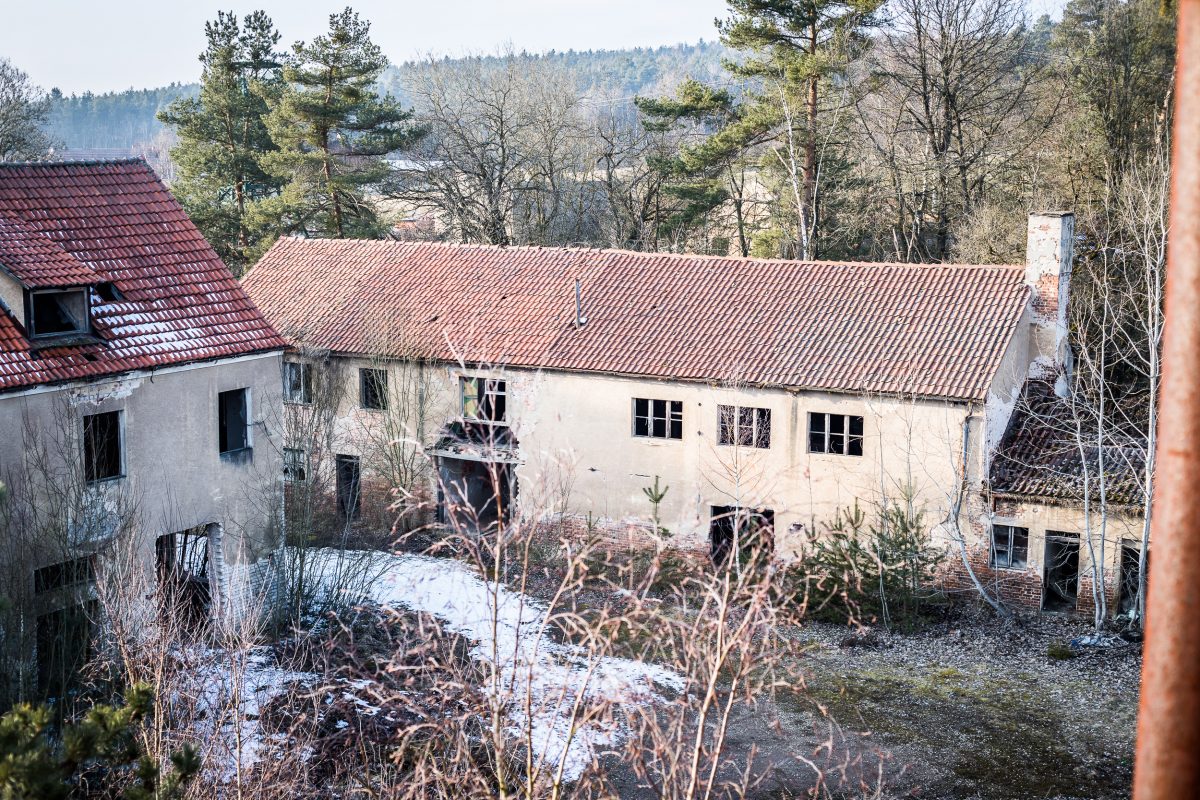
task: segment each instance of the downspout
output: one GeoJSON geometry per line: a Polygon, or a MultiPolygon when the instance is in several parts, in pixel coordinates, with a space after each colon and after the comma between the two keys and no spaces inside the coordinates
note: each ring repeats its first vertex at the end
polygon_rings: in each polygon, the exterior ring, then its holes
{"type": "Polygon", "coordinates": [[[960,522],[963,504],[968,494],[968,464],[970,445],[969,432],[971,419],[974,415],[974,403],[969,403],[962,424],[961,449],[960,453],[961,475],[954,500],[947,523],[952,526],[956,534],[955,538],[963,565],[979,595],[1001,616],[1008,617],[1008,612],[984,587],[970,563],[969,555],[960,522]]]}

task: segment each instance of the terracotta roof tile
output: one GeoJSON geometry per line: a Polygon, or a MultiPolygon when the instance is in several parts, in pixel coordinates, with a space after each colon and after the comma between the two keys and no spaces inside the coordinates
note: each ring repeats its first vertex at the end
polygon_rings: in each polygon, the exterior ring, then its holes
{"type": "Polygon", "coordinates": [[[98,274],[84,263],[70,254],[46,235],[35,232],[16,218],[0,214],[0,268],[8,272],[25,286],[31,288],[41,288],[91,285],[104,281],[98,274]]]}
{"type": "Polygon", "coordinates": [[[141,159],[110,162],[0,164],[0,264],[29,287],[110,282],[118,291],[110,301],[93,294],[93,329],[100,343],[35,349],[16,319],[0,308],[0,392],[48,382],[78,379],[277,349],[285,345],[153,171],[141,159]]]}
{"type": "MultiPolygon", "coordinates": [[[[1081,450],[1074,428],[1073,416],[1067,403],[1056,396],[1053,385],[1041,380],[1029,380],[1024,388],[990,467],[990,488],[992,492],[1004,495],[1079,503],[1084,497],[1084,464],[1092,481],[1091,492],[1093,500],[1099,500],[1100,448],[1092,443],[1095,429],[1084,424],[1085,447],[1081,450]]],[[[1142,477],[1145,468],[1146,440],[1144,436],[1114,433],[1108,434],[1113,443],[1105,445],[1103,452],[1107,500],[1112,504],[1137,506],[1143,503],[1142,477]]]]}
{"type": "Polygon", "coordinates": [[[1021,267],[846,263],[755,260],[603,250],[474,246],[427,243],[282,239],[261,259],[243,282],[246,289],[280,331],[293,342],[344,353],[386,353],[444,360],[707,381],[730,381],[849,392],[885,392],[968,399],[983,398],[1029,297],[1021,267]],[[574,326],[574,281],[580,279],[586,326],[574,326]]]}

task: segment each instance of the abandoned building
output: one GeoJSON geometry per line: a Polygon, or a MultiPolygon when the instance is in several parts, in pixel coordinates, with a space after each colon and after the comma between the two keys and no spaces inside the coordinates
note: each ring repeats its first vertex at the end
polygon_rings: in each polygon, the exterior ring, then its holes
{"type": "Polygon", "coordinates": [[[3,693],[7,698],[56,695],[75,672],[101,601],[100,591],[123,592],[135,619],[146,596],[175,589],[202,613],[239,614],[274,542],[281,454],[271,423],[282,405],[279,375],[284,344],[152,170],[141,159],[103,162],[0,164],[0,531],[5,539],[0,561],[6,619],[0,626],[4,660],[3,693]]]}
{"type": "MultiPolygon", "coordinates": [[[[934,538],[999,571],[992,533],[1019,523],[987,491],[992,461],[1028,380],[1057,381],[1068,367],[1066,301],[1073,241],[1073,216],[1055,213],[1031,215],[1026,265],[948,265],[800,262],[616,251],[373,241],[279,240],[243,281],[248,293],[292,346],[293,402],[311,371],[335,367],[340,390],[332,408],[341,434],[318,460],[337,467],[338,497],[355,499],[368,470],[362,432],[386,427],[431,459],[428,491],[437,492],[442,515],[464,509],[478,524],[509,517],[562,519],[606,531],[645,527],[654,518],[676,546],[706,549],[720,560],[728,551],[735,531],[762,530],[779,557],[793,556],[808,532],[818,531],[842,509],[904,499],[916,503],[934,538]]],[[[298,442],[292,449],[310,472],[322,469],[298,442]]],[[[1039,606],[1042,600],[1016,592],[1005,599],[1039,606]]]]}
{"type": "Polygon", "coordinates": [[[1082,434],[1068,405],[1047,381],[1031,380],[1026,386],[993,461],[987,486],[993,545],[990,559],[977,552],[975,571],[993,591],[1013,604],[1053,611],[1076,611],[1089,614],[1094,610],[1096,573],[1103,569],[1106,604],[1111,614],[1129,614],[1136,602],[1145,517],[1146,437],[1135,433],[1111,431],[1105,436],[1106,445],[1098,447],[1094,422],[1084,422],[1082,434]]]}

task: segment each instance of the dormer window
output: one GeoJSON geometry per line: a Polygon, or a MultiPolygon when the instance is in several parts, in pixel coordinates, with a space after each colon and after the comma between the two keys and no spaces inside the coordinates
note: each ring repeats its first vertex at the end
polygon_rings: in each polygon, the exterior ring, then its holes
{"type": "Polygon", "coordinates": [[[30,313],[28,321],[28,328],[30,335],[36,337],[65,335],[85,333],[89,332],[88,293],[87,289],[70,289],[68,290],[39,290],[30,292],[30,313]]]}

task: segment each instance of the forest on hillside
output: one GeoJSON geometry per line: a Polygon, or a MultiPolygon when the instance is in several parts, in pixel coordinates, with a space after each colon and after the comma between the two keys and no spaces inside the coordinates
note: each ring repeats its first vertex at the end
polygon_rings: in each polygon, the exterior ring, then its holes
{"type": "MultiPolygon", "coordinates": [[[[728,51],[716,41],[693,44],[612,50],[552,51],[542,54],[521,53],[518,58],[566,70],[582,94],[631,99],[636,95],[657,95],[671,90],[688,75],[713,80],[722,74],[721,58],[728,51]]],[[[47,130],[68,149],[99,148],[137,150],[161,136],[166,126],[155,116],[177,99],[198,96],[200,83],[174,83],[168,86],[97,94],[89,92],[66,95],[56,88],[50,91],[51,104],[47,130]]],[[[392,94],[408,106],[412,99],[406,87],[412,72],[421,66],[413,61],[387,67],[377,81],[381,91],[392,94]]],[[[504,56],[494,55],[480,58],[486,64],[497,64],[504,56]]],[[[463,58],[446,58],[446,63],[461,62],[463,58]]]]}

